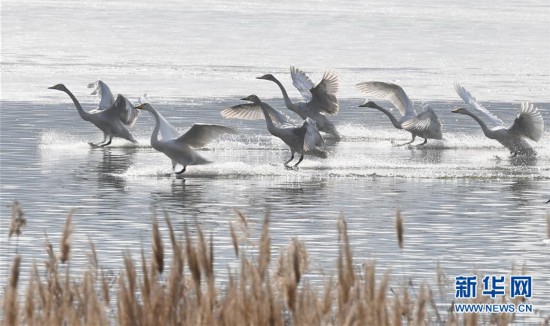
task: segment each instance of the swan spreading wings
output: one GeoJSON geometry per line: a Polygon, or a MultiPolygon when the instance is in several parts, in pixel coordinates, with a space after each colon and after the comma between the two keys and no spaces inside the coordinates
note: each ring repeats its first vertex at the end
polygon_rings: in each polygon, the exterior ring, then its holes
{"type": "MultiPolygon", "coordinates": [[[[65,92],[72,100],[80,116],[83,120],[91,122],[93,124],[104,133],[104,138],[102,142],[96,144],[89,142],[90,146],[95,147],[104,147],[110,144],[113,137],[119,137],[133,142],[137,142],[130,132],[128,128],[133,125],[139,116],[139,111],[133,108],[133,106],[121,93],[117,96],[116,100],[112,99],[112,94],[107,86],[103,82],[97,84],[103,85],[102,94],[99,107],[90,111],[86,112],[73,94],[68,90],[66,86],[62,84],[58,84],[48,88],[65,92]],[[107,109],[101,106],[108,105],[107,109]]],[[[101,89],[102,85],[97,87],[101,89]]]]}
{"type": "Polygon", "coordinates": [[[417,115],[412,102],[402,88],[395,84],[376,81],[369,81],[356,84],[357,89],[363,94],[389,101],[398,109],[402,117],[398,120],[392,113],[371,101],[359,106],[362,107],[369,107],[377,109],[387,115],[390,119],[393,125],[398,129],[403,129],[409,131],[412,135],[412,141],[400,145],[411,144],[417,136],[421,137],[425,139],[420,145],[426,144],[428,139],[442,139],[441,124],[433,109],[428,107],[421,113],[417,115]]]}
{"type": "Polygon", "coordinates": [[[535,155],[536,153],[526,140],[529,139],[536,142],[540,140],[544,131],[544,122],[539,109],[529,102],[523,102],[516,118],[511,126],[505,127],[503,121],[481,105],[474,96],[458,83],[455,83],[455,90],[464,102],[470,105],[474,108],[476,113],[471,112],[465,108],[459,107],[452,111],[452,112],[471,116],[481,127],[486,137],[496,140],[504,146],[509,149],[512,155],[535,155]],[[490,128],[485,121],[489,121],[490,128]]]}
{"type": "MultiPolygon", "coordinates": [[[[148,111],[152,114],[155,120],[155,126],[151,135],[151,146],[156,150],[165,154],[172,162],[172,171],[176,174],[181,174],[185,172],[188,165],[201,165],[211,163],[197,152],[192,148],[198,148],[206,146],[209,142],[219,137],[224,134],[236,134],[236,130],[224,126],[207,124],[195,124],[185,133],[176,137],[158,139],[158,135],[161,127],[162,121],[160,113],[150,104],[146,102],[136,106],[136,109],[148,111]],[[183,165],[183,169],[179,172],[175,172],[175,168],[177,164],[183,165]]],[[[171,126],[166,120],[165,122],[171,126]]]]}
{"type": "Polygon", "coordinates": [[[295,169],[302,161],[305,155],[310,155],[322,158],[328,158],[327,152],[323,150],[324,145],[324,141],[316,125],[315,121],[307,117],[301,126],[295,126],[289,125],[286,117],[280,112],[261,100],[254,94],[240,100],[252,102],[250,103],[236,105],[222,110],[221,115],[226,118],[253,120],[265,119],[268,131],[274,136],[279,138],[288,146],[291,151],[291,158],[284,163],[285,168],[293,160],[296,152],[301,155],[299,161],[294,165],[295,169]]]}
{"type": "Polygon", "coordinates": [[[314,121],[320,131],[333,135],[336,140],[341,138],[334,125],[327,117],[327,115],[336,115],[339,111],[339,104],[336,95],[339,87],[337,74],[330,72],[325,72],[320,82],[316,86],[311,80],[303,71],[291,66],[290,71],[293,84],[303,96],[304,101],[296,102],[291,101],[282,83],[271,74],[267,74],[256,78],[272,81],[278,85],[282,93],[287,108],[296,113],[304,120],[308,117],[314,121]]]}

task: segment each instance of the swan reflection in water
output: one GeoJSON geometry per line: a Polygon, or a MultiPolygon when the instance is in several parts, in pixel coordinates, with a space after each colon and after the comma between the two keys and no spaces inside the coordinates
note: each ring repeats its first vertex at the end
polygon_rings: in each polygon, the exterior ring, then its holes
{"type": "MultiPolygon", "coordinates": [[[[119,177],[115,177],[114,174],[122,174],[135,163],[135,156],[138,151],[138,147],[125,147],[115,148],[109,147],[111,148],[104,148],[103,151],[101,160],[97,163],[98,181],[101,186],[112,186],[123,191],[126,185],[125,179],[119,177]]],[[[90,149],[90,152],[95,153],[94,149],[90,149]]]]}
{"type": "Polygon", "coordinates": [[[201,180],[187,180],[183,178],[173,178],[168,189],[164,191],[157,191],[150,193],[153,205],[160,207],[165,207],[169,211],[177,212],[178,216],[182,214],[186,216],[199,218],[204,211],[203,208],[207,207],[212,204],[205,199],[206,189],[209,185],[205,185],[201,180]]]}

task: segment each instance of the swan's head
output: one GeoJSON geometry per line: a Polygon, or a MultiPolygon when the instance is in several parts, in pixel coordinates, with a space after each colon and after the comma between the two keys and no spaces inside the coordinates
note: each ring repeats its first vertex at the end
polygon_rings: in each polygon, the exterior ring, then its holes
{"type": "Polygon", "coordinates": [[[271,74],[266,74],[264,75],[256,78],[259,79],[269,80],[271,81],[275,80],[275,77],[271,74]]]}
{"type": "Polygon", "coordinates": [[[456,108],[450,112],[454,113],[463,114],[467,114],[470,112],[465,108],[462,107],[458,107],[456,108]]]}
{"type": "Polygon", "coordinates": [[[374,108],[378,108],[378,105],[372,101],[369,101],[361,105],[358,106],[360,107],[365,107],[374,108]]]}
{"type": "Polygon", "coordinates": [[[250,95],[246,97],[241,99],[241,100],[245,101],[249,101],[255,103],[259,103],[262,101],[257,97],[259,96],[254,95],[250,95]]]}
{"type": "Polygon", "coordinates": [[[63,84],[59,84],[55,85],[47,88],[50,89],[54,89],[62,91],[66,91],[67,89],[65,85],[63,84]]]}
{"type": "Polygon", "coordinates": [[[139,105],[134,107],[134,108],[151,112],[155,110],[154,109],[149,103],[143,103],[139,105]]]}

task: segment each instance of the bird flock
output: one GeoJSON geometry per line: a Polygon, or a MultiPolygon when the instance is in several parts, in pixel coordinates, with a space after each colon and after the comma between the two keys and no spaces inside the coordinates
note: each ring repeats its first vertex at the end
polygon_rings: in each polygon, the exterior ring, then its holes
{"type": "MultiPolygon", "coordinates": [[[[294,67],[290,67],[291,82],[303,96],[303,101],[292,102],[283,84],[270,73],[256,78],[273,82],[280,88],[286,108],[299,116],[302,122],[295,125],[289,117],[254,95],[240,99],[247,102],[232,106],[221,111],[221,116],[230,119],[255,120],[265,119],[267,129],[270,134],[281,139],[290,148],[291,156],[284,164],[288,169],[297,152],[300,156],[292,168],[297,168],[306,155],[322,158],[328,157],[322,132],[335,141],[341,140],[341,136],[336,127],[328,118],[339,113],[340,107],[336,96],[339,86],[337,74],[327,70],[319,83],[314,84],[304,71],[294,67]]],[[[184,173],[188,165],[197,165],[211,163],[194,149],[204,147],[211,141],[225,134],[237,134],[236,130],[220,125],[196,123],[182,136],[143,95],[134,106],[127,98],[120,94],[115,98],[109,87],[103,81],[99,80],[88,85],[100,99],[98,107],[89,111],[85,111],[75,96],[62,83],[48,88],[65,92],[72,100],[81,118],[93,124],[104,133],[103,142],[88,143],[95,148],[108,146],[115,136],[136,143],[129,129],[136,122],[142,110],[150,112],[156,121],[151,137],[151,146],[156,150],[165,154],[172,161],[172,173],[179,174],[184,173]],[[176,173],[177,164],[183,167],[176,173]]],[[[462,85],[455,83],[455,91],[468,107],[457,107],[451,112],[470,116],[479,124],[485,136],[498,142],[509,150],[512,156],[521,155],[537,155],[526,139],[539,142],[544,130],[544,123],[540,110],[531,103],[523,102],[516,118],[511,126],[505,127],[503,122],[480,104],[462,85]]],[[[394,127],[408,131],[413,138],[409,141],[396,147],[413,143],[417,137],[425,139],[418,146],[426,144],[429,139],[442,140],[442,126],[435,111],[428,106],[418,115],[412,102],[402,88],[395,84],[378,81],[359,82],[356,87],[359,92],[370,98],[388,101],[398,110],[401,116],[396,117],[388,110],[370,100],[359,106],[378,110],[387,115],[394,127]]]]}

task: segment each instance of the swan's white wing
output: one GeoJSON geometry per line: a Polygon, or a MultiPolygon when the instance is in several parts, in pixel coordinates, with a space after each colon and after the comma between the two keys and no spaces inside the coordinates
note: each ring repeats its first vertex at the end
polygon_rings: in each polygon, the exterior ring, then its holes
{"type": "Polygon", "coordinates": [[[312,99],[308,102],[307,106],[319,112],[324,112],[332,115],[338,113],[339,109],[339,104],[337,99],[335,95],[339,88],[337,75],[333,72],[327,71],[318,85],[311,89],[312,99]]]}
{"type": "Polygon", "coordinates": [[[312,95],[310,91],[314,86],[313,82],[310,79],[303,71],[292,66],[291,65],[290,71],[293,84],[299,91],[305,99],[307,101],[311,101],[312,95]]]}
{"type": "MultiPolygon", "coordinates": [[[[160,119],[159,130],[161,135],[161,139],[163,140],[174,139],[179,138],[180,134],[175,127],[168,122],[161,113],[157,110],[160,119]]],[[[137,100],[137,104],[150,103],[148,99],[147,98],[147,94],[145,93],[137,100]]]]}
{"type": "Polygon", "coordinates": [[[306,126],[306,133],[304,139],[304,151],[311,151],[324,146],[324,140],[321,135],[316,125],[315,121],[308,117],[304,122],[303,126],[306,126]]]}
{"type": "Polygon", "coordinates": [[[488,110],[481,105],[466,89],[457,82],[456,81],[454,85],[456,93],[462,98],[465,103],[471,105],[483,115],[486,119],[490,120],[491,123],[495,125],[502,126],[503,124],[502,120],[497,117],[488,110]]]}
{"type": "Polygon", "coordinates": [[[161,136],[163,140],[179,138],[180,134],[174,126],[172,125],[159,113],[160,122],[160,126],[159,128],[161,136]]]}
{"type": "MultiPolygon", "coordinates": [[[[253,103],[246,103],[233,106],[225,109],[221,111],[221,115],[225,118],[235,119],[254,120],[260,120],[265,119],[260,105],[253,103]]],[[[263,103],[270,116],[274,123],[283,124],[289,123],[289,118],[276,109],[272,107],[267,103],[263,103]]]]}
{"type": "Polygon", "coordinates": [[[209,142],[217,138],[226,133],[234,134],[238,133],[234,129],[223,126],[217,125],[194,124],[187,132],[180,137],[176,139],[176,143],[184,143],[192,147],[202,147],[206,146],[209,142]]]}
{"type": "Polygon", "coordinates": [[[259,104],[251,103],[244,103],[227,108],[221,111],[222,117],[232,119],[256,120],[260,120],[264,118],[263,113],[259,104]]]}
{"type": "Polygon", "coordinates": [[[411,119],[406,121],[401,124],[402,128],[413,133],[418,135],[423,138],[442,139],[441,124],[437,116],[431,107],[427,107],[426,110],[415,117],[411,119]]]}
{"type": "Polygon", "coordinates": [[[543,133],[544,129],[544,122],[541,114],[538,108],[531,104],[527,102],[523,102],[521,108],[519,115],[516,118],[513,124],[509,129],[509,131],[520,136],[526,137],[534,141],[539,141],[543,133]]]}
{"type": "Polygon", "coordinates": [[[109,108],[115,103],[115,99],[109,87],[101,80],[98,80],[93,83],[88,84],[88,88],[95,88],[90,95],[96,95],[100,98],[100,102],[98,107],[101,111],[109,108]]]}
{"type": "Polygon", "coordinates": [[[136,121],[141,113],[141,111],[135,108],[133,104],[125,97],[122,96],[122,95],[118,95],[123,97],[125,105],[122,109],[121,112],[121,120],[126,124],[130,126],[132,126],[136,121]]]}
{"type": "Polygon", "coordinates": [[[402,116],[412,118],[416,116],[416,112],[413,108],[413,103],[401,87],[395,84],[375,81],[368,82],[362,82],[357,84],[356,86],[359,91],[366,95],[382,99],[389,101],[401,112],[402,116]]]}

